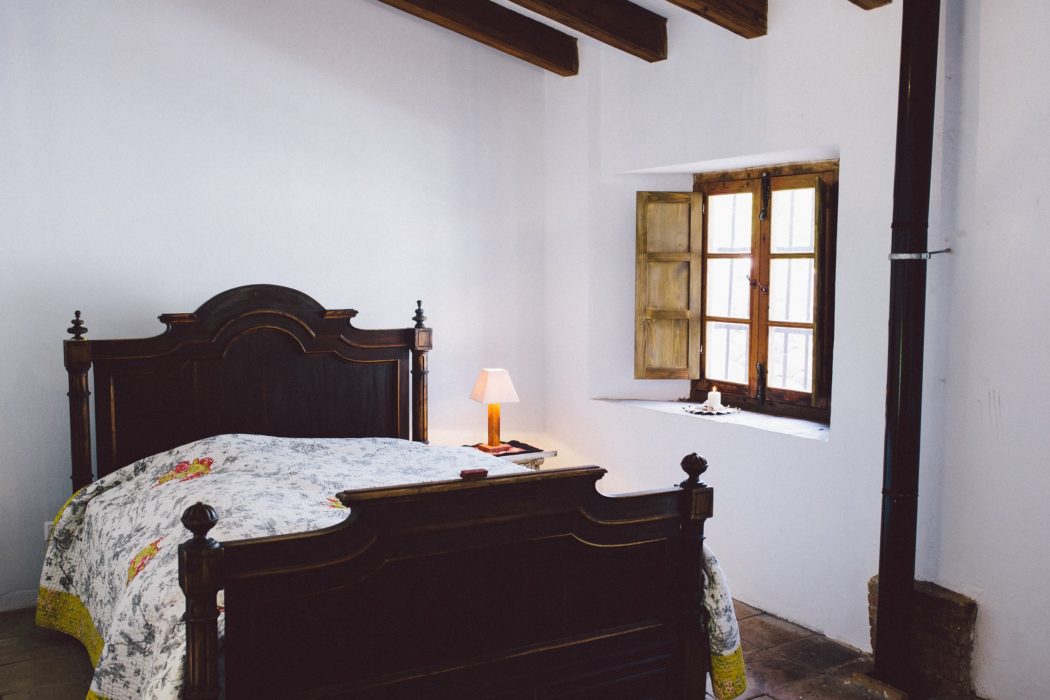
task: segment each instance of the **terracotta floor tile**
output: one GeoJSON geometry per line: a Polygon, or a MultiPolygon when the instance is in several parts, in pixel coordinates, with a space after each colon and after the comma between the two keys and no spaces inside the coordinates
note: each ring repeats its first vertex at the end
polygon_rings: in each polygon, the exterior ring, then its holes
{"type": "Polygon", "coordinates": [[[767,697],[761,689],[757,689],[751,686],[751,681],[749,677],[747,688],[742,695],[738,696],[735,700],[760,700],[758,699],[767,697]]]}
{"type": "Polygon", "coordinates": [[[739,623],[743,646],[745,652],[762,650],[802,639],[814,635],[812,631],[768,614],[762,614],[745,619],[739,623]]]}
{"type": "Polygon", "coordinates": [[[863,675],[870,676],[871,670],[875,664],[871,660],[870,654],[864,654],[852,661],[849,661],[826,672],[828,676],[836,676],[840,678],[851,678],[856,675],[863,675]]]}
{"type": "Polygon", "coordinates": [[[741,601],[734,599],[733,602],[734,609],[737,620],[741,621],[747,618],[762,614],[762,611],[741,601]]]}
{"type": "MultiPolygon", "coordinates": [[[[872,665],[868,656],[865,666],[849,664],[834,670],[829,674],[840,678],[849,685],[864,691],[870,700],[907,700],[908,694],[904,691],[880,681],[869,675],[872,665]],[[855,669],[852,673],[848,672],[851,666],[855,669]]],[[[943,698],[939,700],[950,700],[943,698]]]]}
{"type": "Polygon", "coordinates": [[[841,679],[827,675],[818,675],[811,678],[789,684],[769,693],[770,697],[776,700],[870,700],[870,696],[866,691],[848,684],[841,679]]]}
{"type": "Polygon", "coordinates": [[[871,654],[865,653],[860,653],[857,658],[846,664],[844,664],[841,668],[854,672],[862,672],[867,673],[871,671],[874,665],[871,654]]]}
{"type": "Polygon", "coordinates": [[[796,662],[777,653],[773,648],[748,654],[744,653],[747,673],[748,691],[743,698],[747,699],[760,696],[785,685],[818,675],[819,672],[796,662]]]}
{"type": "Polygon", "coordinates": [[[778,646],[776,652],[787,658],[819,671],[825,671],[844,664],[857,658],[861,655],[860,651],[828,639],[822,635],[814,635],[778,646]]]}

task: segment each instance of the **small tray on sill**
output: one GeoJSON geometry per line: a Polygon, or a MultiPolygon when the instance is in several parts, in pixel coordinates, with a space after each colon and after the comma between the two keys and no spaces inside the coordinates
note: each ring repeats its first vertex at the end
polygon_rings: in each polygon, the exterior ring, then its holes
{"type": "Polygon", "coordinates": [[[698,406],[691,406],[683,407],[684,412],[694,415],[725,415],[740,412],[739,408],[722,405],[716,407],[705,404],[701,404],[698,406]]]}

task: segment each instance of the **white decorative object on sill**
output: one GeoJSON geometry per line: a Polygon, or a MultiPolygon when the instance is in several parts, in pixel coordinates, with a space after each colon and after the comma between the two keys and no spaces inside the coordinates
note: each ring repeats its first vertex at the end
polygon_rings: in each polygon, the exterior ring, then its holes
{"type": "Polygon", "coordinates": [[[687,413],[695,415],[722,415],[740,412],[739,408],[727,406],[720,403],[717,406],[706,403],[697,405],[683,407],[683,410],[687,413]]]}

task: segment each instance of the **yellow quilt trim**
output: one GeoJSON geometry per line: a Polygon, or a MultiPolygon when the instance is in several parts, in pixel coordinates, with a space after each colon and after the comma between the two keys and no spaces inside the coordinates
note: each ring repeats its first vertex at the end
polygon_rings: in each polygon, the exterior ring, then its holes
{"type": "Polygon", "coordinates": [[[730,700],[743,694],[747,688],[745,666],[741,647],[737,646],[733,652],[725,656],[712,655],[711,659],[712,665],[712,686],[715,697],[721,700],[730,700]]]}
{"type": "Polygon", "coordinates": [[[41,587],[38,592],[38,599],[36,613],[36,623],[41,626],[63,632],[76,638],[85,646],[94,667],[98,665],[104,646],[104,640],[98,632],[90,614],[79,598],[72,594],[41,587]]]}

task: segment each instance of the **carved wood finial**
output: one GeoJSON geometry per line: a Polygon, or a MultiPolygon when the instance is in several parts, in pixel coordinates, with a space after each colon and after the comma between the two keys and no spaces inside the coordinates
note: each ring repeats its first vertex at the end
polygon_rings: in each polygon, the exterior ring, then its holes
{"type": "Polygon", "coordinates": [[[71,322],[72,326],[66,330],[68,334],[74,335],[73,339],[78,341],[83,340],[82,336],[88,332],[88,328],[84,325],[84,321],[81,320],[81,310],[75,310],[74,318],[71,322]]]}
{"type": "Polygon", "coordinates": [[[688,478],[679,484],[680,487],[687,488],[705,485],[699,479],[700,475],[704,473],[708,467],[707,460],[695,453],[691,453],[683,458],[681,465],[681,469],[687,473],[688,478]]]}
{"type": "Polygon", "coordinates": [[[417,308],[414,315],[413,319],[415,322],[415,328],[420,329],[425,327],[424,322],[427,320],[422,307],[422,301],[417,299],[417,308]]]}
{"type": "Polygon", "coordinates": [[[218,517],[216,511],[209,505],[199,502],[185,510],[181,520],[184,526],[194,534],[194,540],[204,540],[208,532],[218,523],[218,517]]]}

